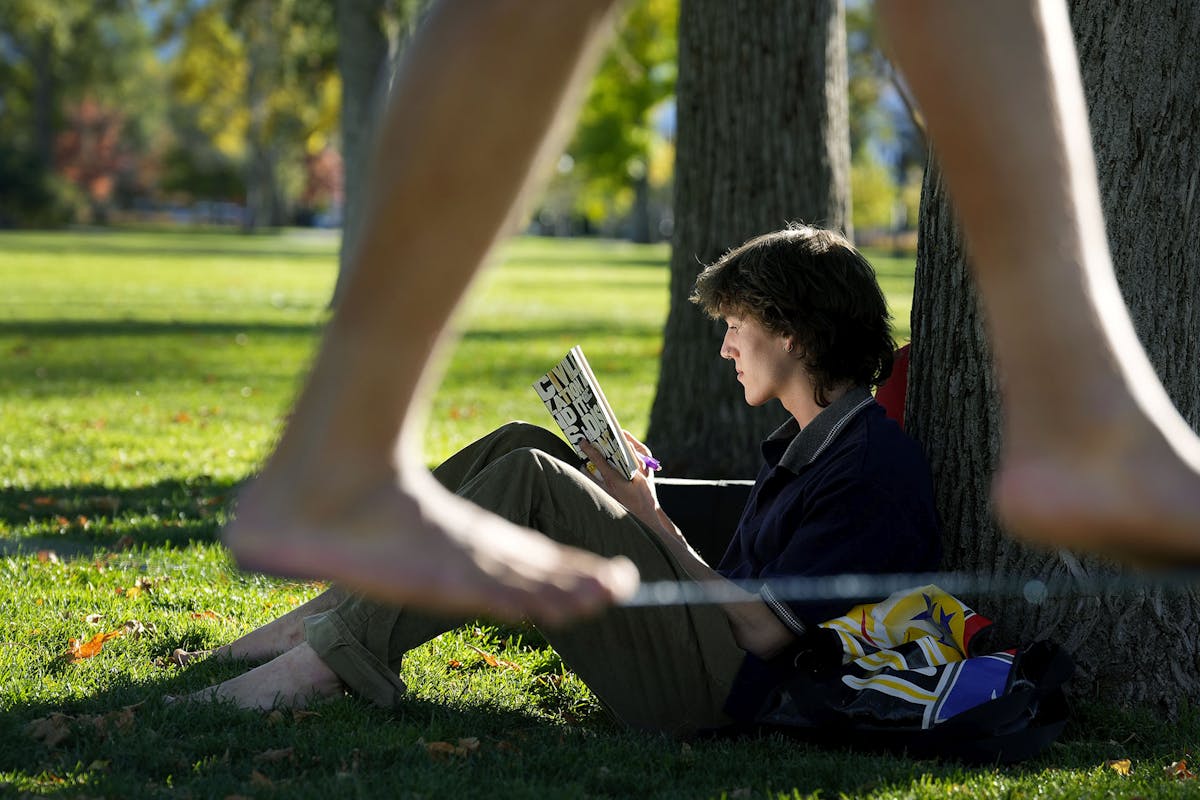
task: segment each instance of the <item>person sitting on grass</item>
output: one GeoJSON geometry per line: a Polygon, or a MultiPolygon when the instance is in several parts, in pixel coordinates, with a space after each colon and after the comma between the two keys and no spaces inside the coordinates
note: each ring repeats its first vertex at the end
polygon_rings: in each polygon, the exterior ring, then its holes
{"type": "MultiPolygon", "coordinates": [[[[691,299],[728,326],[719,354],[730,361],[750,406],[779,400],[790,416],[761,446],[764,463],[726,553],[715,571],[698,556],[658,503],[652,471],[644,466],[627,482],[591,446],[584,447],[596,472],[581,468],[573,449],[556,434],[525,423],[510,423],[455,454],[433,471],[438,481],[460,497],[563,544],[632,561],[645,581],[714,582],[741,594],[739,601],[615,609],[567,628],[543,626],[545,638],[619,720],[634,728],[684,735],[728,724],[726,701],[753,663],[788,657],[818,623],[845,612],[845,606],[795,603],[763,586],[758,593],[736,589],[731,582],[845,573],[918,572],[938,567],[940,544],[929,467],[918,445],[888,419],[869,391],[890,375],[894,345],[885,300],[871,266],[842,235],[799,225],[751,239],[701,272],[691,299]]],[[[390,605],[335,589],[215,652],[218,657],[273,660],[190,698],[227,700],[248,708],[296,706],[348,690],[387,708],[399,702],[407,690],[398,673],[405,652],[468,620],[390,605]]],[[[650,458],[648,447],[626,433],[635,451],[650,458]]]]}

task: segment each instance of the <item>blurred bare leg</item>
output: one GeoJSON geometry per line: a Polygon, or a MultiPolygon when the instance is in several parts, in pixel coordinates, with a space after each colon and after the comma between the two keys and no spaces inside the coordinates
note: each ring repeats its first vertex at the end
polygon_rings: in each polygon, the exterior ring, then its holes
{"type": "Polygon", "coordinates": [[[936,151],[968,239],[1002,385],[1006,440],[992,494],[998,513],[1012,533],[1039,543],[1085,549],[1129,559],[1163,564],[1200,561],[1200,442],[1172,405],[1137,338],[1114,275],[1105,232],[1084,99],[1066,7],[1058,0],[989,3],[951,0],[887,0],[879,6],[891,48],[925,114],[936,151]]]}
{"type": "Polygon", "coordinates": [[[447,320],[499,236],[513,223],[533,172],[563,144],[564,109],[575,109],[580,80],[594,63],[615,0],[490,0],[484,3],[455,0],[436,7],[409,48],[384,119],[370,174],[364,222],[346,293],[327,331],[318,357],[277,448],[259,477],[240,496],[237,517],[223,535],[242,567],[297,577],[327,577],[381,600],[416,605],[433,611],[478,613],[555,622],[591,612],[634,590],[637,573],[626,560],[608,560],[560,546],[450,495],[429,476],[419,447],[427,398],[438,377],[447,320]]]}

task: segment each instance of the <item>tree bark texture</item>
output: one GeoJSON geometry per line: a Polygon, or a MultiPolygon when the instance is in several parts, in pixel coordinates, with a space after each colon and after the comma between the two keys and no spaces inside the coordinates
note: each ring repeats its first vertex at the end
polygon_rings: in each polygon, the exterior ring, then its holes
{"type": "Polygon", "coordinates": [[[335,305],[344,292],[349,275],[349,256],[357,240],[361,211],[366,161],[370,154],[374,116],[379,103],[389,58],[389,39],[383,28],[383,17],[386,0],[338,0],[336,7],[338,38],[338,65],[342,83],[341,135],[344,176],[344,195],[342,219],[342,239],[338,273],[331,305],[335,305]]]}
{"type": "Polygon", "coordinates": [[[752,236],[798,221],[845,229],[850,225],[846,42],[841,0],[797,3],[786,0],[683,0],[680,11],[677,143],[673,249],[671,258],[670,299],[658,389],[652,410],[648,438],[672,475],[714,478],[753,477],[759,465],[757,442],[783,420],[785,413],[776,402],[764,409],[749,409],[729,363],[718,356],[724,326],[710,321],[687,299],[701,267],[752,236]]]}
{"type": "MultiPolygon", "coordinates": [[[[1200,126],[1200,62],[1195,57],[1195,43],[1200,40],[1200,7],[1188,0],[1161,0],[1128,5],[1115,0],[1075,0],[1070,6],[1088,104],[1109,238],[1120,283],[1140,337],[1171,396],[1193,428],[1200,426],[1200,315],[1197,308],[1200,285],[1200,151],[1195,132],[1200,126]]],[[[1026,549],[1002,533],[988,509],[989,484],[1000,442],[1000,408],[962,243],[935,164],[930,164],[922,202],[916,285],[912,316],[913,346],[906,428],[923,443],[933,466],[944,530],[947,568],[1038,577],[1116,573],[1101,561],[1026,549]]],[[[1200,593],[1158,589],[1083,594],[1032,605],[1017,599],[967,598],[982,614],[998,619],[1001,637],[1013,642],[1052,637],[1075,653],[1079,665],[1072,691],[1077,697],[1124,705],[1149,704],[1173,713],[1183,701],[1200,702],[1200,593]]]]}

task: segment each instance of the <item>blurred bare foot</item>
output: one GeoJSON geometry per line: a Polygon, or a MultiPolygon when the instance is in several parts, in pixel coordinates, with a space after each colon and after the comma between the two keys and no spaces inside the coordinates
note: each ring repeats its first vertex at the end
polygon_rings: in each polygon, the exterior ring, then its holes
{"type": "Polygon", "coordinates": [[[557,544],[537,533],[516,526],[445,491],[425,470],[401,479],[390,473],[356,484],[340,481],[340,492],[332,479],[300,487],[269,468],[240,496],[236,518],[222,534],[242,568],[301,578],[329,578],[379,600],[446,613],[479,613],[510,620],[529,617],[546,624],[557,624],[593,613],[632,594],[638,583],[636,568],[626,558],[608,559],[557,544]]]}
{"type": "Polygon", "coordinates": [[[243,708],[257,710],[270,710],[277,707],[302,708],[316,701],[340,695],[344,690],[344,686],[334,673],[329,669],[310,646],[304,643],[266,663],[225,682],[179,698],[167,696],[167,703],[229,701],[243,708]]]}
{"type": "Polygon", "coordinates": [[[1190,432],[1169,438],[1140,415],[1132,415],[1124,422],[1096,428],[1091,435],[1072,435],[1058,441],[1008,442],[993,487],[993,499],[999,518],[1012,534],[1032,542],[1105,555],[1139,566],[1183,567],[1200,565],[1200,454],[1186,451],[1197,444],[1190,432]]]}

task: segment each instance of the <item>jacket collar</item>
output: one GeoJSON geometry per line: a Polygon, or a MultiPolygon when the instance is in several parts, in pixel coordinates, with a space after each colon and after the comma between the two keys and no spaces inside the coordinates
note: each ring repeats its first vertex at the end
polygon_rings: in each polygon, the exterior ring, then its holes
{"type": "Polygon", "coordinates": [[[849,390],[814,417],[810,424],[802,429],[792,416],[768,437],[768,441],[791,438],[792,440],[777,464],[795,473],[813,462],[835,439],[857,413],[874,402],[874,398],[867,388],[859,386],[849,390]]]}

